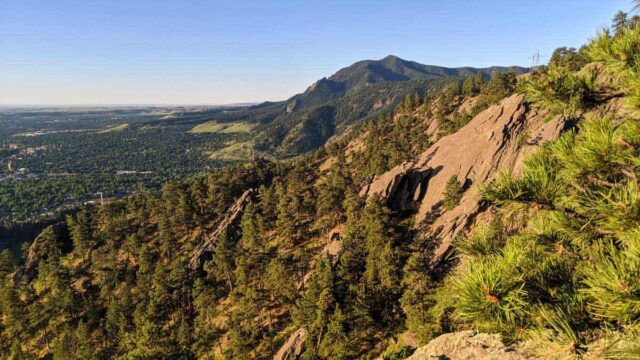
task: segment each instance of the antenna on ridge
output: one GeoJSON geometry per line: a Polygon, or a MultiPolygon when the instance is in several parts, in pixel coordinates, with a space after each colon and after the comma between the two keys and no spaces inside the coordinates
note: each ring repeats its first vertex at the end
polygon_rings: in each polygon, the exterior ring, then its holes
{"type": "Polygon", "coordinates": [[[532,70],[537,70],[540,66],[540,49],[533,54],[531,58],[532,62],[531,67],[532,70]]]}

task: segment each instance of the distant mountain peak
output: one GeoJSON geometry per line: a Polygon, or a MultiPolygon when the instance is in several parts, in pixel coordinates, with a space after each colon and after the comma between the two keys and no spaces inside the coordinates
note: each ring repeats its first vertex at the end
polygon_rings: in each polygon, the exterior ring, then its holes
{"type": "MultiPolygon", "coordinates": [[[[329,80],[344,83],[347,92],[357,87],[379,82],[392,81],[429,80],[444,77],[463,77],[467,75],[473,75],[479,71],[490,73],[494,71],[505,71],[509,69],[508,67],[494,67],[482,69],[468,67],[456,68],[452,68],[430,65],[426,65],[416,62],[403,59],[395,55],[391,54],[379,60],[364,60],[355,63],[338,71],[327,79],[329,80]]],[[[525,68],[517,68],[518,73],[523,73],[529,70],[525,68]]]]}
{"type": "Polygon", "coordinates": [[[382,61],[391,61],[389,60],[398,61],[407,61],[395,55],[391,54],[390,54],[379,60],[382,61]]]}
{"type": "MultiPolygon", "coordinates": [[[[378,60],[362,60],[341,69],[329,77],[323,77],[312,84],[303,92],[281,102],[267,103],[252,107],[240,115],[242,119],[252,118],[264,125],[260,146],[264,148],[277,148],[284,154],[295,155],[312,149],[320,145],[339,128],[343,129],[364,119],[381,114],[393,108],[400,98],[404,98],[405,94],[417,92],[424,93],[442,81],[451,81],[460,80],[469,75],[474,75],[481,71],[488,75],[494,71],[507,72],[510,67],[496,67],[480,69],[470,67],[452,68],[421,64],[417,62],[406,60],[392,54],[378,60]]],[[[516,68],[519,73],[527,72],[526,68],[516,68]]]]}

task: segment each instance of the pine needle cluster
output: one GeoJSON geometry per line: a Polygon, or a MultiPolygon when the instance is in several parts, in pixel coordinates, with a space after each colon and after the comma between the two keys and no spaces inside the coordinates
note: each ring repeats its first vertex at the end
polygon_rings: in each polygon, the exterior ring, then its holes
{"type": "Polygon", "coordinates": [[[483,330],[500,332],[512,339],[527,339],[533,348],[554,352],[556,358],[578,358],[590,351],[589,342],[594,333],[611,333],[611,351],[621,358],[638,350],[630,339],[636,339],[640,318],[640,192],[638,181],[640,170],[640,148],[638,123],[634,120],[590,117],[582,121],[576,131],[568,132],[555,142],[543,147],[526,160],[521,174],[505,173],[481,190],[484,199],[494,204],[501,220],[511,226],[486,226],[478,228],[469,236],[455,240],[456,251],[465,260],[448,287],[457,320],[483,330]]]}
{"type": "Polygon", "coordinates": [[[595,39],[590,44],[587,51],[593,61],[603,64],[606,72],[613,77],[619,88],[627,94],[632,105],[640,108],[640,25],[635,24],[621,29],[614,35],[607,29],[601,31],[595,39]]]}

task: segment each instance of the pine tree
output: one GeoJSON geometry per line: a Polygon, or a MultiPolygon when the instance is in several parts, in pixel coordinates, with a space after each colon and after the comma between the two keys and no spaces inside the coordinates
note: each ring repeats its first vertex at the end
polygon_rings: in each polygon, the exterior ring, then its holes
{"type": "Polygon", "coordinates": [[[90,261],[91,255],[95,243],[93,238],[91,214],[85,209],[77,213],[76,217],[67,216],[67,223],[74,246],[74,252],[78,253],[85,262],[87,259],[87,254],[90,261]]]}
{"type": "Polygon", "coordinates": [[[258,294],[254,288],[242,285],[240,285],[233,290],[232,298],[236,305],[236,309],[231,315],[227,323],[228,327],[228,347],[225,354],[228,358],[237,359],[243,359],[255,348],[259,341],[261,334],[261,330],[259,326],[258,311],[261,303],[258,294]]]}
{"type": "Polygon", "coordinates": [[[233,291],[235,262],[235,244],[227,234],[223,233],[217,240],[215,247],[214,257],[212,260],[205,263],[204,268],[207,272],[209,276],[218,281],[222,281],[226,284],[228,293],[229,292],[233,291]]]}
{"type": "Polygon", "coordinates": [[[190,193],[194,203],[196,211],[194,218],[198,226],[202,227],[206,220],[207,215],[206,211],[208,194],[207,189],[205,178],[200,177],[194,180],[190,187],[190,193]]]}
{"type": "Polygon", "coordinates": [[[361,209],[364,205],[362,199],[356,194],[352,192],[348,192],[342,205],[345,212],[346,220],[342,236],[342,250],[338,259],[337,271],[339,284],[343,292],[347,291],[349,285],[358,284],[364,271],[366,260],[366,244],[364,238],[364,234],[361,209]]]}
{"type": "Polygon", "coordinates": [[[413,98],[414,107],[417,107],[423,104],[423,100],[419,93],[414,91],[413,98]]]}
{"type": "Polygon", "coordinates": [[[364,287],[369,294],[369,305],[373,319],[384,320],[390,316],[395,310],[392,305],[395,301],[400,288],[399,265],[397,254],[391,243],[389,223],[389,210],[383,206],[379,198],[373,196],[368,203],[363,214],[364,235],[366,246],[366,255],[364,277],[364,287]]]}
{"type": "Polygon", "coordinates": [[[463,94],[467,96],[471,96],[475,95],[478,91],[478,90],[475,78],[470,76],[466,76],[463,85],[463,94]]]}
{"type": "Polygon", "coordinates": [[[70,326],[65,326],[58,336],[58,340],[56,344],[55,348],[53,352],[53,360],[65,360],[78,358],[75,353],[76,353],[76,348],[78,344],[78,340],[76,339],[75,335],[70,326]]]}
{"type": "Polygon", "coordinates": [[[414,102],[414,98],[412,95],[408,94],[407,94],[403,102],[403,107],[405,112],[409,112],[413,110],[414,109],[416,105],[414,102]]]}
{"type": "Polygon", "coordinates": [[[193,335],[194,341],[192,345],[192,349],[195,355],[199,358],[204,358],[209,359],[214,357],[216,346],[215,345],[224,333],[224,330],[214,324],[214,318],[219,315],[218,310],[215,306],[211,306],[211,302],[219,299],[218,294],[201,279],[196,279],[193,288],[193,304],[196,315],[193,321],[193,335]]]}
{"type": "Polygon", "coordinates": [[[435,285],[429,275],[429,264],[430,260],[422,248],[411,255],[404,266],[402,284],[405,290],[400,301],[403,312],[406,314],[406,323],[407,327],[411,332],[415,333],[421,343],[425,343],[432,339],[437,333],[438,329],[434,318],[431,311],[436,302],[435,299],[435,285]]]}
{"type": "Polygon", "coordinates": [[[278,200],[276,207],[276,230],[280,239],[286,244],[292,247],[295,243],[294,234],[295,230],[294,215],[292,212],[294,210],[289,198],[288,194],[284,185],[280,183],[276,185],[276,197],[278,200]]]}
{"type": "Polygon", "coordinates": [[[327,232],[331,227],[339,225],[341,221],[342,203],[345,192],[350,185],[350,180],[344,170],[344,156],[340,154],[336,156],[336,160],[327,176],[323,178],[317,187],[316,216],[318,223],[319,221],[327,232]]]}
{"type": "Polygon", "coordinates": [[[329,325],[329,320],[334,310],[336,304],[335,291],[335,275],[330,261],[327,256],[322,256],[316,264],[315,271],[308,288],[303,297],[297,301],[293,309],[292,314],[296,323],[306,328],[309,334],[305,351],[308,352],[307,357],[311,354],[317,352],[329,325]]]}
{"type": "Polygon", "coordinates": [[[449,211],[457,207],[460,202],[462,198],[463,192],[463,188],[456,175],[453,175],[448,181],[445,188],[444,195],[444,208],[449,211]]]}
{"type": "Polygon", "coordinates": [[[73,337],[75,341],[75,357],[79,359],[99,359],[100,357],[92,338],[89,330],[86,326],[82,320],[78,324],[73,337]]]}
{"type": "Polygon", "coordinates": [[[622,30],[623,30],[629,26],[629,23],[628,14],[621,10],[615,14],[615,15],[613,19],[613,23],[612,27],[614,32],[616,35],[622,32],[622,30]]]}
{"type": "Polygon", "coordinates": [[[266,224],[271,224],[275,223],[276,219],[276,208],[278,200],[276,199],[275,188],[273,185],[268,187],[261,185],[258,190],[259,206],[260,211],[264,218],[266,224]]]}
{"type": "Polygon", "coordinates": [[[346,319],[342,311],[338,305],[334,311],[330,318],[326,333],[323,337],[318,348],[318,352],[323,358],[332,359],[348,359],[353,357],[349,350],[349,340],[346,329],[346,319]]]}
{"type": "Polygon", "coordinates": [[[266,269],[266,286],[270,294],[271,300],[280,306],[287,306],[293,303],[297,295],[295,284],[293,280],[294,278],[294,274],[287,267],[281,259],[272,259],[269,263],[266,269]]]}
{"type": "Polygon", "coordinates": [[[11,250],[5,249],[0,252],[0,279],[6,279],[6,277],[14,271],[16,266],[15,261],[14,255],[11,250]]]}
{"type": "Polygon", "coordinates": [[[474,84],[477,91],[481,91],[484,88],[485,84],[485,75],[482,71],[478,71],[475,76],[474,79],[474,84]]]}

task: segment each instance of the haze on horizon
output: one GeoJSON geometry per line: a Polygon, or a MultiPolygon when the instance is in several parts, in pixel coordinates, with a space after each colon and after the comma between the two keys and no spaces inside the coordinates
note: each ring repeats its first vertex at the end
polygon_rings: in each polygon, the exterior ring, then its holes
{"type": "Polygon", "coordinates": [[[447,67],[509,65],[531,66],[531,55],[539,50],[544,62],[559,45],[579,47],[600,28],[610,23],[610,15],[619,9],[630,10],[632,0],[534,1],[489,0],[473,3],[461,0],[444,1],[309,1],[302,4],[291,1],[254,2],[250,1],[153,1],[96,1],[84,2],[68,0],[33,1],[3,0],[0,8],[0,105],[213,104],[240,103],[285,99],[302,91],[313,82],[359,60],[380,58],[392,54],[408,60],[447,67]]]}

